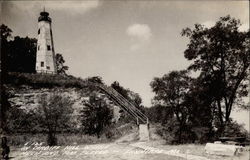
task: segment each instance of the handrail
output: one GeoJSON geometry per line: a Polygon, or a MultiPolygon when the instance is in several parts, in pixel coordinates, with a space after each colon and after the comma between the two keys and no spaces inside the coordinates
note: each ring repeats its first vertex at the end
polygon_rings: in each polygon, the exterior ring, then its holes
{"type": "Polygon", "coordinates": [[[135,104],[131,102],[125,98],[118,92],[113,88],[111,87],[109,87],[103,84],[91,82],[88,81],[87,83],[90,85],[98,87],[100,89],[110,96],[121,108],[136,118],[138,124],[139,122],[139,120],[144,123],[148,124],[148,120],[147,116],[138,109],[135,104]]]}
{"type": "Polygon", "coordinates": [[[103,85],[104,86],[98,86],[100,87],[106,91],[110,91],[110,92],[115,94],[117,97],[115,98],[119,97],[119,100],[120,98],[123,102],[123,104],[125,100],[125,104],[127,103],[130,107],[131,110],[133,107],[133,111],[137,113],[137,117],[138,116],[146,122],[147,121],[147,117],[136,107],[135,108],[135,104],[132,103],[126,99],[121,95],[114,89],[111,87],[107,87],[103,85]]]}
{"type": "Polygon", "coordinates": [[[122,107],[126,108],[125,110],[129,113],[133,115],[135,118],[139,117],[139,119],[145,123],[146,123],[146,120],[140,116],[138,114],[136,111],[131,109],[132,108],[127,106],[129,105],[125,103],[128,102],[123,100],[125,99],[118,96],[120,95],[115,95],[111,93],[111,95],[109,91],[110,90],[108,90],[101,88],[102,90],[108,94],[111,98],[115,100],[118,104],[119,105],[122,107]]]}

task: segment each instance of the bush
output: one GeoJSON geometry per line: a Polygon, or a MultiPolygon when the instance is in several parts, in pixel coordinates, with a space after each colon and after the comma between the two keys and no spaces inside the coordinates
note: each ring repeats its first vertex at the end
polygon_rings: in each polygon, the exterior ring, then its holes
{"type": "Polygon", "coordinates": [[[228,137],[247,137],[248,133],[246,129],[244,129],[244,125],[240,124],[239,124],[235,121],[230,121],[225,127],[223,134],[223,136],[228,137]]]}
{"type": "Polygon", "coordinates": [[[85,133],[91,135],[97,135],[98,139],[100,136],[102,134],[105,128],[110,126],[113,115],[113,113],[108,107],[108,105],[105,100],[101,97],[99,97],[95,94],[94,94],[90,96],[89,101],[90,102],[83,102],[85,106],[81,112],[83,131],[85,133]]]}
{"type": "Polygon", "coordinates": [[[36,133],[43,132],[43,130],[40,126],[38,120],[39,119],[37,115],[34,110],[27,111],[23,109],[19,108],[19,106],[11,106],[7,112],[7,124],[8,132],[11,133],[36,133]]]}
{"type": "Polygon", "coordinates": [[[70,128],[70,121],[71,115],[73,112],[72,104],[73,104],[70,98],[60,94],[61,93],[54,93],[48,96],[44,95],[40,96],[39,102],[39,106],[36,113],[38,114],[39,119],[40,123],[39,123],[42,128],[46,131],[48,136],[47,141],[50,146],[56,145],[57,143],[56,135],[57,131],[64,129],[70,128]]]}

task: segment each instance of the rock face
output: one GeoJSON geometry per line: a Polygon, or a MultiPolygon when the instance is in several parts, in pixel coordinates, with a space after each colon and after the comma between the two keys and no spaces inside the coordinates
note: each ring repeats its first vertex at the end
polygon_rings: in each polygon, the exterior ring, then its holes
{"type": "MultiPolygon", "coordinates": [[[[89,93],[83,92],[85,91],[77,88],[62,88],[58,87],[52,88],[35,88],[25,85],[21,86],[15,87],[10,87],[8,88],[12,91],[13,97],[8,100],[13,104],[11,105],[17,106],[27,111],[33,110],[37,108],[39,104],[38,103],[39,97],[43,94],[49,94],[54,93],[56,92],[68,97],[73,101],[73,110],[74,108],[73,116],[76,120],[78,119],[79,121],[80,112],[84,106],[83,102],[85,102],[89,100],[89,93]]],[[[120,116],[120,108],[112,103],[107,97],[103,97],[109,105],[111,109],[112,109],[114,114],[113,121],[117,122],[120,116]]],[[[98,96],[107,96],[102,94],[101,94],[98,96]]]]}

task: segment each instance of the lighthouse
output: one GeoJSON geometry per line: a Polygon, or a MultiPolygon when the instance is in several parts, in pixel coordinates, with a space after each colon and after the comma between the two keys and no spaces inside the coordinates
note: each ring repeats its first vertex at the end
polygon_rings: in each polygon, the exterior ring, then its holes
{"type": "Polygon", "coordinates": [[[53,41],[52,28],[51,23],[52,21],[50,17],[49,18],[49,13],[44,11],[40,13],[40,15],[38,19],[38,39],[37,44],[36,63],[36,72],[39,73],[45,73],[56,74],[57,72],[55,60],[55,54],[53,41]]]}

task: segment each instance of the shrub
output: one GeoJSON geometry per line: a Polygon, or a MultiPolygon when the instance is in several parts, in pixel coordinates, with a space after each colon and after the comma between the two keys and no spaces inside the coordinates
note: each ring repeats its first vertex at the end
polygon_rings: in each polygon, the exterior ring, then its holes
{"type": "Polygon", "coordinates": [[[40,96],[39,102],[39,106],[37,110],[37,114],[38,114],[41,127],[43,127],[47,133],[48,137],[47,139],[48,145],[52,146],[57,144],[56,134],[58,130],[66,129],[70,127],[70,122],[71,114],[73,113],[72,102],[69,97],[66,97],[58,93],[54,93],[48,96],[44,95],[40,96]]]}
{"type": "Polygon", "coordinates": [[[97,135],[98,139],[103,131],[104,131],[105,127],[108,127],[111,123],[112,118],[113,116],[113,112],[109,109],[107,104],[104,99],[103,99],[95,94],[94,94],[90,96],[89,101],[90,102],[83,102],[85,106],[81,112],[83,131],[85,133],[91,135],[97,135]]]}

